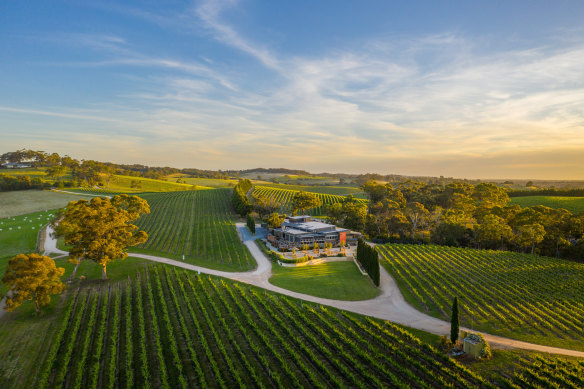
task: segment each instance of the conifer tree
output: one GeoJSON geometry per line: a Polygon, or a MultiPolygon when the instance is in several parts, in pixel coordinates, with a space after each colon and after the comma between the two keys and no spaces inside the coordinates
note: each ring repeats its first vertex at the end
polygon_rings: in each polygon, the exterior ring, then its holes
{"type": "Polygon", "coordinates": [[[452,308],[451,327],[451,331],[450,338],[453,344],[458,340],[459,334],[459,312],[458,301],[457,297],[454,297],[452,308]]]}
{"type": "Polygon", "coordinates": [[[253,217],[249,214],[247,216],[247,226],[250,231],[254,236],[255,234],[255,221],[253,217]]]}

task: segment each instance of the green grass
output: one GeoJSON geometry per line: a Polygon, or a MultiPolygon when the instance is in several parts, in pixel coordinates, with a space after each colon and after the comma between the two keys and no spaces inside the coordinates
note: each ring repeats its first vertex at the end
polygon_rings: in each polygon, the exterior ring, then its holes
{"type": "MultiPolygon", "coordinates": [[[[81,387],[92,387],[91,382],[100,382],[103,387],[216,387],[220,380],[225,387],[272,387],[280,385],[286,387],[395,387],[397,383],[440,388],[446,383],[466,387],[479,387],[485,382],[464,367],[425,345],[410,333],[390,323],[332,309],[306,304],[301,306],[298,301],[235,282],[157,266],[140,273],[126,282],[71,291],[71,297],[76,296],[77,302],[67,317],[60,310],[45,338],[51,340],[60,328],[66,335],[44,348],[56,354],[55,361],[45,361],[42,353],[38,353],[30,375],[21,370],[15,378],[21,378],[28,387],[38,386],[40,378],[47,377],[49,387],[73,386],[76,381],[81,387]],[[100,334],[106,334],[105,342],[94,342],[100,334]],[[72,352],[67,352],[69,341],[73,345],[72,352]],[[93,316],[93,325],[88,324],[93,316]]],[[[5,348],[0,350],[0,370],[3,366],[5,348]]],[[[12,347],[18,341],[13,338],[5,346],[12,347]]],[[[0,386],[8,381],[0,379],[0,386]]]]}
{"type": "Polygon", "coordinates": [[[232,212],[231,199],[231,189],[215,189],[214,190],[188,191],[139,195],[149,202],[151,213],[142,217],[136,224],[142,229],[148,233],[149,237],[147,242],[131,250],[133,251],[180,260],[184,257],[185,262],[219,270],[230,271],[243,271],[250,270],[256,267],[256,263],[246,246],[241,243],[235,228],[236,215],[232,212]]]}
{"type": "Polygon", "coordinates": [[[378,247],[380,254],[380,262],[393,276],[407,301],[421,311],[444,320],[449,320],[453,296],[459,297],[461,312],[461,324],[469,328],[524,341],[551,346],[584,350],[584,334],[582,330],[584,322],[584,264],[549,258],[509,252],[451,248],[447,247],[389,244],[378,247]]]}
{"type": "MultiPolygon", "coordinates": [[[[192,190],[194,186],[187,184],[182,184],[170,181],[167,181],[137,177],[118,175],[114,175],[109,184],[109,186],[104,181],[104,189],[114,191],[139,192],[160,192],[177,191],[192,190]],[[139,181],[139,188],[132,188],[132,181],[139,181]]],[[[199,187],[196,189],[204,189],[199,187]]]]}
{"type": "Polygon", "coordinates": [[[274,285],[293,291],[318,297],[341,300],[348,300],[353,301],[370,299],[376,297],[381,292],[373,284],[367,276],[362,275],[352,260],[342,262],[330,262],[317,265],[292,267],[285,267],[273,264],[272,269],[273,275],[269,281],[274,285]]]}
{"type": "Polygon", "coordinates": [[[539,205],[541,205],[556,209],[563,208],[575,214],[578,214],[584,211],[584,197],[571,197],[549,196],[524,196],[522,197],[515,197],[511,198],[511,204],[517,204],[523,207],[529,207],[539,205]]]}
{"type": "Polygon", "coordinates": [[[88,199],[92,198],[78,195],[57,192],[36,190],[26,190],[22,191],[0,192],[0,218],[9,217],[47,210],[51,210],[64,207],[71,201],[76,201],[82,199],[88,199]]]}
{"type": "MultiPolygon", "coordinates": [[[[197,187],[214,188],[223,188],[232,187],[237,184],[238,180],[230,179],[221,179],[199,178],[190,178],[180,177],[181,181],[186,183],[190,185],[196,185],[197,187]]],[[[176,178],[169,178],[169,181],[176,181],[178,177],[176,178]]]]}

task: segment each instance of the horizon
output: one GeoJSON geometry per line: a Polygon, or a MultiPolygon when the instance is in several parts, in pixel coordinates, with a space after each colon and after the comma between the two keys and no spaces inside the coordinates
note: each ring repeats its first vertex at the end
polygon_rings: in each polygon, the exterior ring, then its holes
{"type": "Polygon", "coordinates": [[[0,4],[0,117],[1,153],[26,148],[119,163],[213,170],[245,170],[260,166],[282,166],[312,172],[338,172],[490,180],[584,180],[584,30],[580,20],[584,2],[562,1],[551,7],[542,1],[505,4],[470,4],[460,1],[444,4],[422,1],[403,3],[373,2],[366,7],[327,1],[316,4],[305,1],[290,4],[235,0],[231,1],[177,1],[160,3],[126,2],[122,5],[101,2],[74,4],[65,1],[0,4]]]}

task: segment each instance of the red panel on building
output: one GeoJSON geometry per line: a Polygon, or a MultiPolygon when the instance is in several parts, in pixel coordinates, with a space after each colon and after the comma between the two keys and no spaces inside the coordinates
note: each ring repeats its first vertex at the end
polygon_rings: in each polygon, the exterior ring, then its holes
{"type": "Polygon", "coordinates": [[[346,232],[341,232],[340,231],[339,236],[340,243],[346,243],[346,232]]]}

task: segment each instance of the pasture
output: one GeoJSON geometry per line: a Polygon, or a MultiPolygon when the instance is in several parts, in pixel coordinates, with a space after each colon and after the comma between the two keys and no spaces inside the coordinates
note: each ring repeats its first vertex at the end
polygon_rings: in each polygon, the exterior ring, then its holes
{"type": "Polygon", "coordinates": [[[367,276],[362,275],[353,261],[342,261],[338,262],[330,262],[317,265],[292,267],[286,267],[273,264],[272,270],[273,274],[269,281],[274,285],[297,292],[319,297],[341,300],[364,300],[376,297],[381,292],[373,284],[367,276]]]}
{"type": "MultiPolygon", "coordinates": [[[[280,189],[263,186],[254,186],[253,193],[273,198],[282,203],[283,212],[290,212],[291,208],[291,202],[293,197],[298,191],[286,189],[280,189]]],[[[324,207],[327,205],[342,201],[344,196],[316,193],[317,196],[322,199],[323,205],[319,207],[308,210],[307,213],[313,216],[320,216],[324,215],[324,207]]],[[[360,202],[366,202],[362,199],[359,199],[360,202]]]]}
{"type": "Polygon", "coordinates": [[[148,241],[132,250],[133,251],[182,260],[184,255],[185,262],[191,263],[214,269],[229,271],[245,271],[255,268],[256,263],[246,247],[241,243],[236,231],[235,222],[236,218],[231,208],[231,190],[227,189],[141,194],[140,196],[149,202],[151,213],[138,220],[136,224],[150,235],[148,241]]]}
{"type": "Polygon", "coordinates": [[[407,301],[421,311],[445,320],[450,320],[452,301],[455,295],[459,298],[461,323],[466,327],[511,338],[545,345],[583,350],[584,304],[584,264],[563,260],[517,253],[444,247],[396,244],[377,245],[380,255],[380,262],[396,280],[407,301]]]}
{"type": "Polygon", "coordinates": [[[549,196],[523,196],[521,197],[512,197],[510,203],[519,205],[522,207],[529,207],[539,205],[541,205],[556,209],[564,208],[574,214],[578,214],[584,211],[584,197],[571,197],[549,196]]]}
{"type": "MultiPolygon", "coordinates": [[[[0,218],[10,217],[29,213],[55,209],[64,207],[71,201],[76,201],[84,198],[83,196],[57,192],[37,190],[26,190],[22,191],[18,191],[0,192],[0,218]]],[[[87,200],[90,197],[85,197],[87,200]]]]}
{"type": "MultiPolygon", "coordinates": [[[[400,327],[362,316],[307,304],[230,281],[192,274],[167,267],[151,267],[125,282],[75,290],[59,310],[41,347],[43,352],[31,355],[35,361],[29,373],[13,377],[22,385],[39,388],[52,387],[224,387],[405,387],[412,384],[425,387],[477,387],[485,384],[483,379],[444,355],[434,350],[400,327]]],[[[4,338],[1,350],[8,350],[16,341],[4,338]]]]}
{"type": "Polygon", "coordinates": [[[302,191],[325,194],[344,196],[351,194],[355,197],[365,199],[366,195],[361,189],[357,187],[345,186],[319,186],[297,185],[280,184],[268,183],[257,184],[260,186],[287,190],[302,191]]]}
{"type": "MultiPolygon", "coordinates": [[[[192,185],[160,180],[138,177],[118,175],[114,175],[109,183],[104,182],[104,189],[115,191],[134,192],[158,192],[179,191],[190,190],[194,189],[192,185]]],[[[200,190],[204,188],[196,188],[200,190]]]]}

